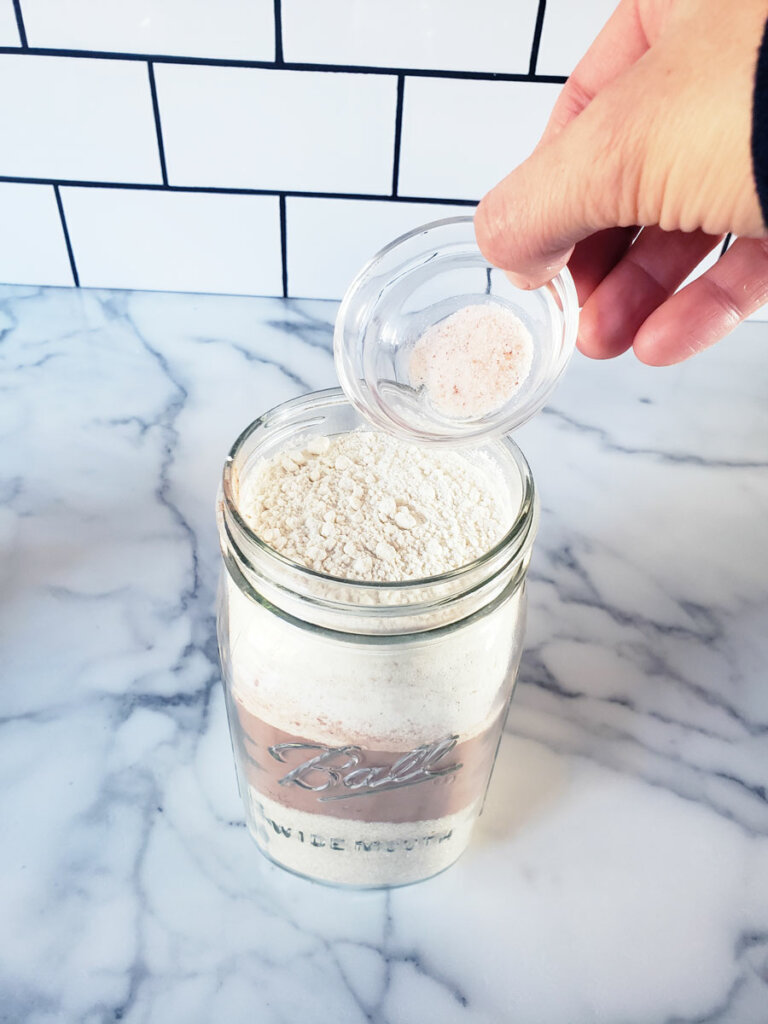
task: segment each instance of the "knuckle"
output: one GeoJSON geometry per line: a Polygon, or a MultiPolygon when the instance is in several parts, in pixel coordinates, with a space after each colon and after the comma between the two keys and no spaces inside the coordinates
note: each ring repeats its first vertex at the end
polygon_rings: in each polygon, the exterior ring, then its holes
{"type": "Polygon", "coordinates": [[[719,320],[730,330],[738,324],[745,316],[747,311],[742,308],[738,300],[731,290],[705,274],[700,280],[705,291],[707,304],[713,309],[715,317],[719,320]]]}
{"type": "Polygon", "coordinates": [[[753,264],[754,270],[750,298],[750,307],[749,312],[756,308],[760,308],[768,302],[768,237],[762,237],[750,241],[755,257],[753,264]]]}
{"type": "Polygon", "coordinates": [[[547,127],[547,133],[555,134],[585,110],[593,100],[594,94],[582,83],[578,66],[563,87],[554,106],[550,121],[547,127]]]}
{"type": "Polygon", "coordinates": [[[562,96],[563,105],[571,116],[575,116],[587,107],[594,98],[595,92],[588,88],[582,80],[582,74],[578,67],[571,75],[563,89],[562,96]]]}

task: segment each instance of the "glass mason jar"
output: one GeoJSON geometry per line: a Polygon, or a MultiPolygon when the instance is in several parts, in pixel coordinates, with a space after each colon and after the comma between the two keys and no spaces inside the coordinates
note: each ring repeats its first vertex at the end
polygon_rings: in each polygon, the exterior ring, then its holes
{"type": "Polygon", "coordinates": [[[509,528],[503,539],[476,561],[437,577],[397,583],[375,583],[337,579],[300,566],[271,549],[247,525],[238,508],[240,489],[264,459],[318,437],[371,428],[337,388],[285,403],[253,422],[236,441],[226,461],[218,504],[218,520],[224,565],[219,600],[218,629],[230,731],[247,824],[260,849],[273,861],[301,875],[329,883],[362,887],[395,886],[428,878],[450,865],[464,851],[484,800],[519,666],[525,621],[525,578],[538,520],[537,500],[529,466],[516,444],[504,437],[472,451],[472,462],[485,461],[509,504],[509,528]]]}

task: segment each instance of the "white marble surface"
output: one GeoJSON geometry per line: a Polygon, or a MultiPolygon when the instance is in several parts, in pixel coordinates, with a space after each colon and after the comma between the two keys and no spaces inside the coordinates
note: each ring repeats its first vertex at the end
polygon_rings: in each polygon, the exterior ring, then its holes
{"type": "Polygon", "coordinates": [[[628,357],[603,365],[576,359],[551,408],[520,434],[543,494],[543,518],[532,570],[529,643],[487,809],[468,854],[437,880],[387,894],[338,892],[290,877],[261,858],[242,826],[217,667],[212,607],[218,558],[212,506],[220,462],[238,430],[268,405],[334,381],[329,346],[333,304],[232,298],[11,288],[0,289],[0,665],[0,1021],[16,1024],[177,1024],[364,1024],[681,1024],[768,1022],[768,365],[765,326],[750,324],[728,343],[682,367],[653,371],[628,357]]]}

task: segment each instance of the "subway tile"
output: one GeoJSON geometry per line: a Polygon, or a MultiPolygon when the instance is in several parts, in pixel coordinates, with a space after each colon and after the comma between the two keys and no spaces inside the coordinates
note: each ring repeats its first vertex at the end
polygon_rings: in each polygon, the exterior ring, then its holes
{"type": "Polygon", "coordinates": [[[374,201],[288,197],[286,201],[286,212],[288,271],[288,292],[293,297],[339,299],[359,269],[382,247],[400,235],[422,224],[446,217],[473,214],[473,207],[442,204],[410,203],[394,201],[374,201]]]}
{"type": "Polygon", "coordinates": [[[408,78],[405,85],[399,187],[399,195],[477,200],[530,153],[539,139],[561,86],[554,84],[443,79],[431,78],[408,78]]]}
{"type": "Polygon", "coordinates": [[[314,191],[387,193],[391,186],[396,98],[396,79],[388,76],[157,64],[155,69],[169,179],[174,184],[314,191]]]}
{"type": "Polygon", "coordinates": [[[0,249],[0,282],[9,283],[65,286],[74,284],[53,186],[10,183],[0,183],[0,222],[2,234],[0,249]]]}
{"type": "Polygon", "coordinates": [[[147,69],[143,62],[6,54],[0,56],[0,174],[9,176],[154,183],[160,181],[160,169],[147,69]]]}
{"type": "Polygon", "coordinates": [[[274,0],[178,0],[77,0],[23,0],[23,11],[29,46],[88,50],[272,61],[275,57],[274,0]]]}
{"type": "Polygon", "coordinates": [[[20,39],[12,0],[0,0],[0,46],[4,46],[15,47],[20,46],[20,39]]]}
{"type": "Polygon", "coordinates": [[[569,75],[591,44],[616,7],[618,0],[590,0],[588,4],[565,0],[547,0],[536,70],[540,75],[569,75]]]}
{"type": "Polygon", "coordinates": [[[538,0],[476,0],[471,4],[463,0],[390,0],[386,3],[362,3],[358,0],[323,0],[321,17],[317,14],[318,0],[282,0],[283,41],[286,60],[313,63],[492,72],[524,73],[528,70],[538,4],[538,0]]]}
{"type": "Polygon", "coordinates": [[[276,197],[77,187],[62,187],[61,194],[81,284],[85,286],[156,290],[272,295],[282,294],[279,203],[276,197]]]}

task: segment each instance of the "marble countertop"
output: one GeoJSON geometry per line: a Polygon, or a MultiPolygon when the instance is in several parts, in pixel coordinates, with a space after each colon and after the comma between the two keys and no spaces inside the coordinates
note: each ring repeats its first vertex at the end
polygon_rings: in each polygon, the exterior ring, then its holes
{"type": "Polygon", "coordinates": [[[519,434],[542,493],[543,515],[531,570],[527,650],[486,809],[469,850],[454,868],[427,883],[387,893],[353,893],[317,886],[283,872],[262,859],[242,825],[217,663],[213,605],[219,561],[213,507],[220,464],[235,435],[268,405],[335,382],[330,347],[334,303],[7,287],[0,289],[0,822],[0,1021],[16,1024],[208,1024],[587,1024],[682,1024],[768,1022],[768,325],[747,324],[728,342],[685,365],[663,370],[642,367],[631,355],[605,364],[576,358],[549,408],[519,434]]]}

